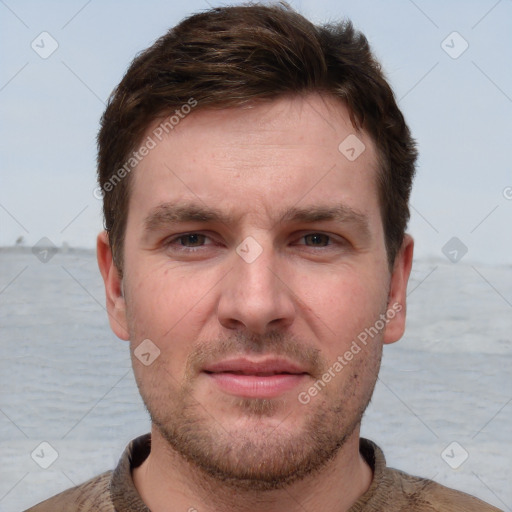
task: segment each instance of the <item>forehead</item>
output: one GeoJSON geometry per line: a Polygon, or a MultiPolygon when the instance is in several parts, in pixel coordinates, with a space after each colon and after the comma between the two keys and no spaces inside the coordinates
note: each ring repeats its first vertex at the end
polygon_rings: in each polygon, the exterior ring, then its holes
{"type": "Polygon", "coordinates": [[[377,161],[374,144],[367,134],[356,130],[351,123],[348,110],[339,100],[314,94],[303,97],[284,98],[244,108],[232,108],[221,110],[198,109],[186,115],[177,116],[169,123],[169,117],[157,120],[146,131],[144,138],[154,146],[139,163],[132,176],[130,208],[148,209],[171,200],[194,199],[210,206],[224,206],[228,209],[251,210],[254,215],[267,215],[275,208],[282,212],[283,202],[288,206],[340,202],[368,213],[378,210],[376,179],[377,161]]]}

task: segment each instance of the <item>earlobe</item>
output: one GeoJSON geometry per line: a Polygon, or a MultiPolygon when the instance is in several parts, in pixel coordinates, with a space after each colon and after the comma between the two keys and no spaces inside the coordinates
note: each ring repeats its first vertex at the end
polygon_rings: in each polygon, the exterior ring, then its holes
{"type": "Polygon", "coordinates": [[[129,332],[127,326],[126,309],[126,305],[124,296],[123,283],[113,259],[107,232],[102,230],[97,237],[97,259],[99,268],[104,282],[106,297],[106,306],[109,318],[111,328],[118,337],[124,340],[129,340],[129,332]]]}
{"type": "Polygon", "coordinates": [[[387,309],[387,315],[388,321],[384,335],[383,343],[388,344],[398,341],[402,336],[405,330],[406,320],[406,307],[407,287],[412,265],[413,258],[414,242],[411,236],[406,234],[401,248],[396,257],[391,278],[387,309]]]}

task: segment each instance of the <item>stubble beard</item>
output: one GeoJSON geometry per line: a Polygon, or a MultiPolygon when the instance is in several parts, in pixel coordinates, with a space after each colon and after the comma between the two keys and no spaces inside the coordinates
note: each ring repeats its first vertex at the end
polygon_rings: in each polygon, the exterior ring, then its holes
{"type": "Polygon", "coordinates": [[[312,474],[326,469],[346,442],[359,426],[372,395],[380,365],[381,352],[377,351],[362,357],[359,365],[355,360],[349,374],[338,376],[309,403],[302,406],[304,421],[295,430],[285,415],[281,424],[268,420],[280,416],[282,405],[279,399],[235,399],[232,404],[245,419],[251,418],[250,427],[243,430],[221,424],[194,397],[193,378],[180,387],[168,384],[165,392],[161,389],[162,382],[157,386],[138,386],[153,424],[172,451],[199,473],[203,479],[240,491],[270,491],[284,488],[312,474]],[[336,386],[336,378],[340,380],[341,385],[336,386]]]}

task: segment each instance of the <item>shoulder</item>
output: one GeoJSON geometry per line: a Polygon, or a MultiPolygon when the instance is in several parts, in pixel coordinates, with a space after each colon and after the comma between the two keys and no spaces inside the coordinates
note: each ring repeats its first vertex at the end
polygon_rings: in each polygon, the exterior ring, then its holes
{"type": "Polygon", "coordinates": [[[388,467],[383,452],[376,444],[369,440],[360,438],[360,452],[373,471],[374,477],[369,489],[350,510],[350,512],[378,512],[390,510],[396,512],[503,512],[497,508],[490,505],[469,494],[446,487],[431,480],[411,475],[399,470],[388,467]]]}
{"type": "Polygon", "coordinates": [[[431,480],[410,475],[398,470],[390,468],[385,468],[386,477],[393,481],[391,486],[400,496],[395,497],[401,504],[401,508],[396,510],[411,511],[440,512],[444,511],[459,512],[501,512],[499,509],[488,504],[471,495],[444,486],[431,480]]]}
{"type": "Polygon", "coordinates": [[[69,489],[46,500],[26,510],[25,512],[53,512],[58,510],[60,512],[77,512],[88,511],[115,512],[110,495],[110,482],[113,471],[108,471],[78,486],[69,489]]]}

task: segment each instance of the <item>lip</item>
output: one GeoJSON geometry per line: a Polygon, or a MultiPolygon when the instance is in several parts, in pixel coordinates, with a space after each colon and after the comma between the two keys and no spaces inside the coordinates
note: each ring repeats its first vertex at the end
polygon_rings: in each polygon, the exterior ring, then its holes
{"type": "Polygon", "coordinates": [[[248,398],[271,398],[276,397],[298,386],[309,374],[302,368],[293,362],[279,358],[272,358],[256,361],[245,358],[236,358],[215,363],[206,366],[202,371],[223,391],[232,395],[248,398]]]}
{"type": "Polygon", "coordinates": [[[210,373],[219,373],[224,372],[237,373],[251,375],[259,375],[280,374],[284,373],[291,374],[298,374],[307,373],[305,369],[292,362],[282,358],[269,358],[256,361],[245,358],[235,358],[214,363],[206,366],[203,370],[210,373]]]}

